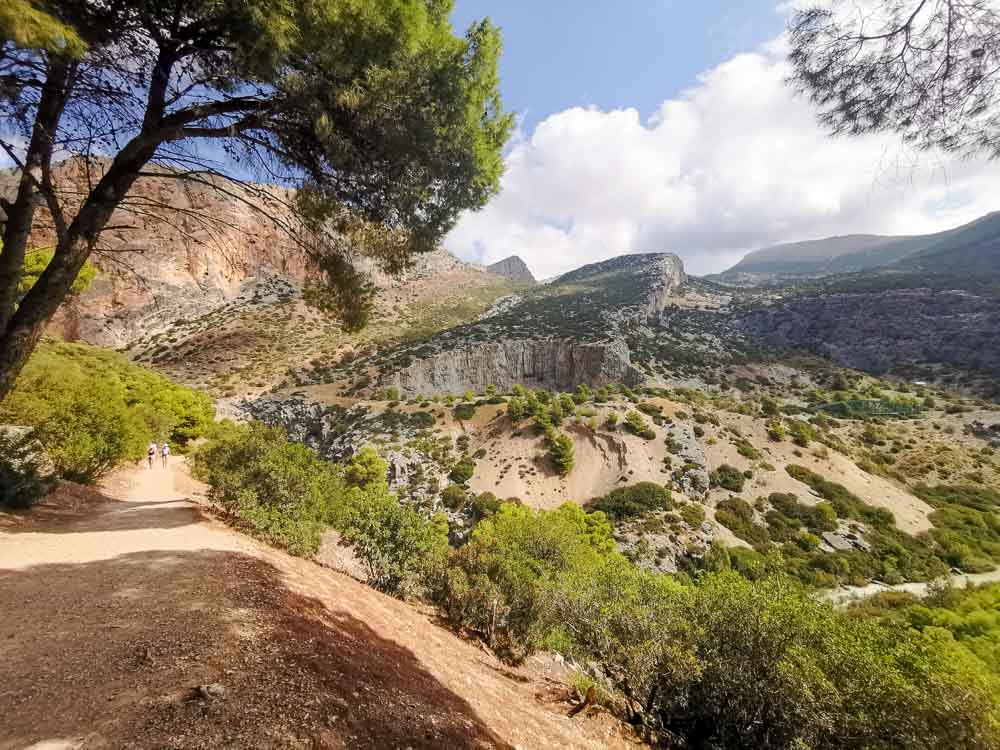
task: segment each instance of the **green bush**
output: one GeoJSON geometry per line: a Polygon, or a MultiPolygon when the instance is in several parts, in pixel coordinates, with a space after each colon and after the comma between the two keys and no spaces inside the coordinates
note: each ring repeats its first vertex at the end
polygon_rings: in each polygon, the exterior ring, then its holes
{"type": "Polygon", "coordinates": [[[324,530],[331,526],[340,531],[344,540],[351,545],[367,568],[372,586],[397,595],[414,587],[442,563],[447,551],[447,521],[443,517],[425,518],[388,491],[384,462],[371,447],[362,449],[344,466],[324,462],[310,448],[289,442],[283,430],[254,423],[243,427],[226,421],[215,428],[207,441],[191,454],[194,474],[209,485],[209,498],[226,509],[231,522],[267,542],[284,548],[295,555],[310,556],[318,549],[324,530]]]}
{"type": "Polygon", "coordinates": [[[688,503],[681,506],[680,511],[682,519],[691,527],[697,529],[703,524],[706,518],[704,507],[696,503],[688,503]]]}
{"type": "Polygon", "coordinates": [[[441,492],[441,498],[444,506],[453,511],[461,510],[467,504],[468,492],[466,488],[458,484],[450,484],[441,492]]]}
{"type": "Polygon", "coordinates": [[[41,343],[22,371],[13,390],[0,405],[0,422],[33,426],[33,436],[42,444],[58,475],[77,482],[92,482],[124,461],[138,459],[144,455],[148,442],[169,440],[177,449],[204,433],[214,421],[214,407],[207,396],[175,384],[153,372],[129,362],[119,354],[80,344],[59,343],[47,340],[41,343]]]}
{"type": "Polygon", "coordinates": [[[474,417],[477,409],[476,404],[472,403],[461,403],[456,405],[453,412],[456,419],[463,421],[468,421],[474,417]]]}
{"type": "Polygon", "coordinates": [[[428,519],[409,506],[401,504],[384,483],[363,490],[356,488],[350,492],[344,504],[344,513],[338,520],[344,540],[351,544],[367,567],[369,584],[380,591],[395,595],[403,594],[415,588],[442,565],[448,550],[448,520],[441,515],[428,519]]]}
{"type": "Polygon", "coordinates": [[[654,430],[646,423],[641,413],[635,410],[632,410],[627,413],[626,418],[625,425],[628,430],[634,434],[647,440],[655,439],[656,435],[654,430]]]}
{"type": "Polygon", "coordinates": [[[342,517],[344,504],[349,488],[338,468],[319,459],[315,452],[301,445],[288,442],[283,429],[266,427],[258,423],[241,427],[225,421],[215,429],[207,442],[192,453],[192,464],[195,475],[209,485],[209,499],[223,506],[233,523],[269,543],[288,549],[292,554],[308,556],[317,551],[324,529],[342,517]]]}
{"type": "Polygon", "coordinates": [[[452,552],[448,567],[438,583],[434,598],[449,621],[456,627],[476,632],[497,652],[512,661],[519,661],[536,649],[546,634],[550,622],[551,592],[561,579],[574,571],[594,565],[601,557],[613,554],[611,528],[603,514],[587,514],[578,506],[568,502],[554,511],[535,511],[520,505],[504,502],[496,514],[477,525],[468,544],[452,552]]]}
{"type": "Polygon", "coordinates": [[[559,475],[565,477],[572,471],[575,463],[575,449],[572,439],[567,435],[562,432],[551,437],[547,440],[548,450],[548,456],[559,475]]]}
{"type": "Polygon", "coordinates": [[[475,470],[475,462],[470,458],[464,458],[453,467],[449,474],[449,478],[454,484],[465,485],[473,477],[475,470]]]}
{"type": "Polygon", "coordinates": [[[21,509],[30,507],[44,497],[54,486],[53,478],[43,469],[43,461],[39,443],[29,434],[18,435],[12,432],[0,431],[0,508],[21,509]]]}
{"type": "Polygon", "coordinates": [[[755,546],[766,546],[770,541],[768,530],[756,523],[753,508],[741,498],[727,498],[717,505],[715,517],[718,522],[728,528],[738,537],[755,546]]]}
{"type": "Polygon", "coordinates": [[[599,511],[616,520],[627,519],[658,511],[671,510],[674,506],[671,490],[657,483],[646,481],[612,490],[606,495],[591,502],[589,506],[592,510],[599,511]]]}
{"type": "Polygon", "coordinates": [[[739,470],[728,464],[722,464],[715,470],[710,473],[710,483],[712,487],[719,487],[734,492],[742,492],[746,478],[739,470]]]}
{"type": "Polygon", "coordinates": [[[483,519],[494,516],[499,510],[503,503],[492,492],[483,492],[476,496],[472,502],[472,509],[474,518],[477,522],[483,519]]]}

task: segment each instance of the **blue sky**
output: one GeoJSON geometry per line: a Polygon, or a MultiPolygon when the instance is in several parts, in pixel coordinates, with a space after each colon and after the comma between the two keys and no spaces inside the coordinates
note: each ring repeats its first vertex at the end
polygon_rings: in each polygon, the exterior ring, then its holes
{"type": "Polygon", "coordinates": [[[681,256],[688,270],[699,275],[725,269],[751,250],[772,244],[854,233],[916,234],[952,228],[1000,207],[1000,165],[984,161],[957,161],[938,154],[912,153],[893,135],[833,138],[819,126],[813,105],[789,90],[785,27],[792,7],[778,0],[455,0],[454,25],[463,30],[472,20],[487,16],[503,29],[502,86],[505,108],[520,115],[519,129],[506,151],[501,191],[482,211],[465,213],[445,240],[445,247],[463,259],[487,264],[516,253],[540,277],[549,277],[590,262],[634,252],[674,252],[681,256]]]}
{"type": "Polygon", "coordinates": [[[473,21],[487,16],[503,30],[505,52],[501,62],[502,90],[505,107],[523,115],[528,128],[555,112],[574,106],[596,106],[603,109],[634,107],[646,117],[665,99],[694,84],[698,74],[741,51],[748,50],[781,33],[785,18],[775,10],[776,0],[564,0],[457,0],[452,23],[462,31],[473,21]]]}

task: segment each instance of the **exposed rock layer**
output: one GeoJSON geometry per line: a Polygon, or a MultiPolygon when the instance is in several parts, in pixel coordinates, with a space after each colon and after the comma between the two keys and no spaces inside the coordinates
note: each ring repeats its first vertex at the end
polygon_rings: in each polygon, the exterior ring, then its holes
{"type": "Polygon", "coordinates": [[[564,339],[540,339],[536,340],[515,340],[481,343],[438,353],[418,360],[391,375],[388,382],[407,392],[432,395],[464,392],[467,388],[480,393],[491,384],[502,390],[509,390],[514,384],[560,390],[570,390],[581,384],[625,383],[633,386],[642,380],[642,374],[631,365],[629,349],[623,342],[616,340],[600,343],[585,343],[564,339]]]}
{"type": "Polygon", "coordinates": [[[869,294],[843,294],[794,299],[744,315],[738,322],[749,332],[779,346],[805,347],[826,355],[843,365],[879,374],[887,372],[897,365],[909,362],[943,363],[963,368],[1000,373],[1000,300],[957,291],[935,292],[924,288],[869,294]]]}
{"type": "Polygon", "coordinates": [[[528,267],[520,257],[514,255],[487,266],[487,270],[492,273],[505,277],[517,282],[530,283],[535,283],[536,280],[528,267]]]}

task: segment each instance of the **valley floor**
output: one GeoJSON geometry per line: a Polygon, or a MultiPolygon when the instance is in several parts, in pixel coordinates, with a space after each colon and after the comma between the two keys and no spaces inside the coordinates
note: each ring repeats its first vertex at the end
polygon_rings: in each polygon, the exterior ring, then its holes
{"type": "Polygon", "coordinates": [[[179,459],[168,469],[133,468],[106,483],[103,494],[68,485],[27,516],[0,517],[0,748],[218,748],[222,747],[425,748],[634,747],[625,729],[603,713],[569,719],[565,691],[538,671],[511,671],[474,644],[463,641],[407,604],[382,595],[349,578],[259,544],[212,519],[191,499],[199,490],[179,459]]]}

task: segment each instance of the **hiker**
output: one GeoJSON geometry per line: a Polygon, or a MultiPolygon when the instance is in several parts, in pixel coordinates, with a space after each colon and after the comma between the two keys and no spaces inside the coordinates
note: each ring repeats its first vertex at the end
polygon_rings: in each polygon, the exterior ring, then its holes
{"type": "Polygon", "coordinates": [[[154,458],[157,453],[157,443],[151,442],[149,446],[147,451],[148,463],[149,468],[152,469],[153,467],[154,458]]]}
{"type": "Polygon", "coordinates": [[[162,463],[163,467],[166,468],[168,463],[168,458],[170,454],[170,449],[168,443],[164,442],[161,449],[162,463]]]}

